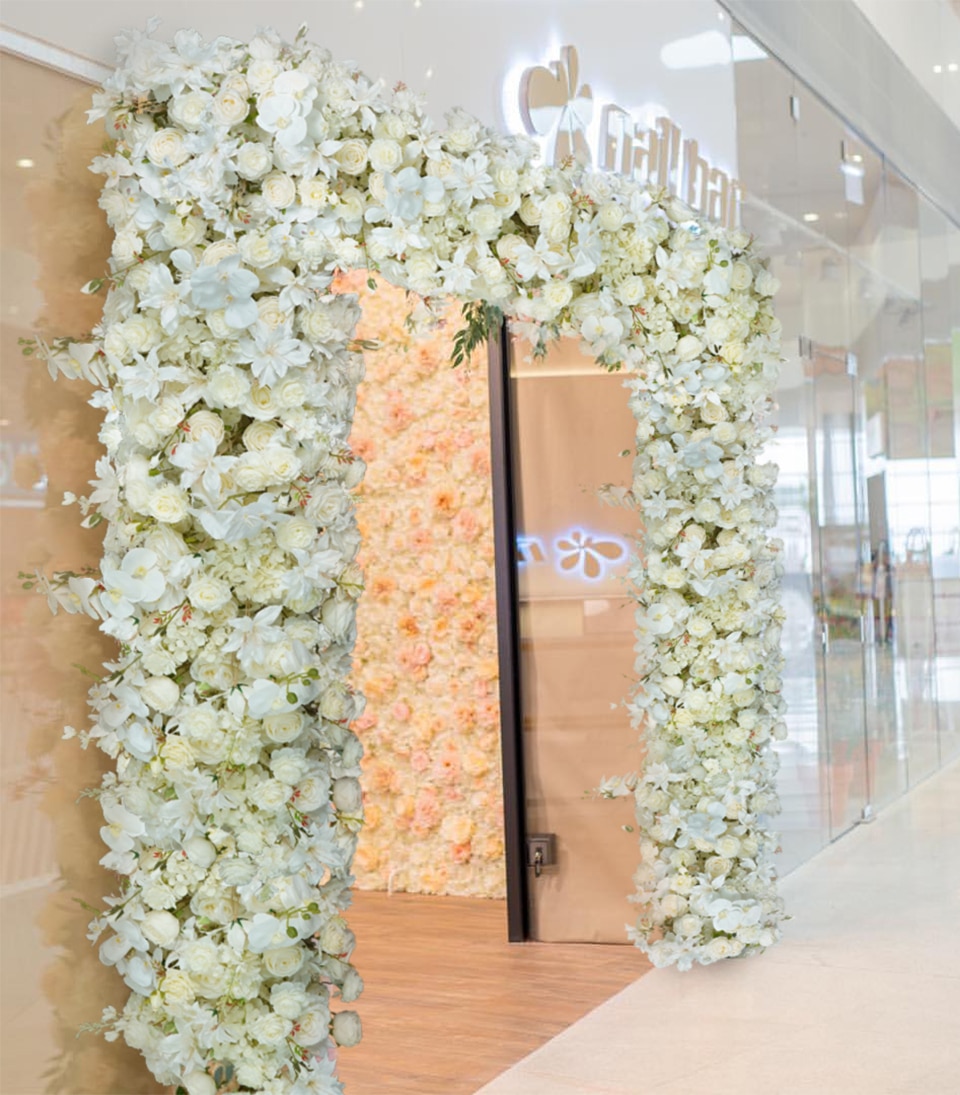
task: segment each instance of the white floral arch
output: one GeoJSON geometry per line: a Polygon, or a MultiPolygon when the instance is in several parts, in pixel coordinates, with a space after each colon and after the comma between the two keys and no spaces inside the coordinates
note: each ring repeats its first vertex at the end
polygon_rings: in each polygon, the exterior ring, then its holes
{"type": "Polygon", "coordinates": [[[702,963],[763,950],[778,939],[781,915],[767,817],[776,811],[772,740],[783,736],[779,643],[778,542],[769,540],[775,467],[757,463],[780,356],[771,298],[777,286],[743,232],[708,224],[667,193],[573,164],[539,166],[530,143],[493,132],[459,111],[437,132],[403,85],[390,92],[306,42],[303,30],[291,46],[267,32],[246,43],[179,32],[170,46],[137,33],[118,39],[121,63],[90,111],[117,141],[92,167],[106,178],[101,203],[115,232],[109,284],[102,323],[89,342],[37,345],[52,374],[94,381],[105,447],[91,496],[79,499],[87,524],[107,522],[99,574],[38,577],[53,606],[90,613],[121,647],[90,695],[92,725],[78,734],[117,759],[99,790],[107,864],[123,881],[91,928],[132,992],[123,1014],[105,1013],[104,1027],[142,1051],[158,1082],[209,1095],[229,1084],[268,1095],[339,1093],[334,1050],[360,1039],[357,1013],[330,1007],[357,998],[363,983],[350,961],[354,938],[339,914],[349,905],[350,865],[362,819],[361,744],[349,726],[363,702],[347,685],[361,577],[351,492],[365,470],[347,444],[363,361],[354,340],[357,299],[328,291],[336,270],[365,267],[426,298],[452,296],[466,304],[456,357],[465,355],[508,315],[541,349],[549,338],[574,335],[603,368],[622,369],[637,427],[632,487],[609,490],[610,500],[638,508],[644,531],[630,574],[636,605],[637,689],[626,704],[647,745],[644,772],[607,781],[603,794],[635,794],[641,842],[633,939],[658,965],[702,963]]]}

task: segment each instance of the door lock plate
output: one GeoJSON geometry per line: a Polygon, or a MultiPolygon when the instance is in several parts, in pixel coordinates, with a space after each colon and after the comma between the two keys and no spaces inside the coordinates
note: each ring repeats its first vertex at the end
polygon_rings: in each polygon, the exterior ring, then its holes
{"type": "Polygon", "coordinates": [[[527,865],[534,868],[535,877],[540,877],[544,867],[557,866],[556,835],[552,834],[533,834],[528,836],[526,840],[527,860],[527,865]]]}

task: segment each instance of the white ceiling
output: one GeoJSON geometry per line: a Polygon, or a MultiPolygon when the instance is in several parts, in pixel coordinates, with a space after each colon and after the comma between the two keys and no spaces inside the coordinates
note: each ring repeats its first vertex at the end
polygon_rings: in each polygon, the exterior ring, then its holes
{"type": "Polygon", "coordinates": [[[956,126],[960,129],[960,0],[853,0],[906,66],[944,109],[956,126]]]}

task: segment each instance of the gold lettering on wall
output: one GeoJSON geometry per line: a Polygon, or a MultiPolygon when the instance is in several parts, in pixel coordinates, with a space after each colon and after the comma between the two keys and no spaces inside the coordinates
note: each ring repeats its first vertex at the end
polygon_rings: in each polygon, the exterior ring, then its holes
{"type": "Polygon", "coordinates": [[[536,66],[524,71],[519,87],[520,111],[526,132],[548,140],[548,162],[559,163],[571,157],[585,165],[595,161],[599,168],[663,187],[712,220],[731,228],[738,223],[744,186],[720,168],[713,166],[701,152],[698,140],[684,137],[681,128],[666,115],[657,117],[652,128],[637,121],[631,113],[615,103],[604,103],[600,109],[595,157],[590,147],[589,132],[595,109],[599,106],[589,85],[579,83],[579,60],[576,48],[565,45],[560,60],[551,62],[550,67],[536,66]]]}

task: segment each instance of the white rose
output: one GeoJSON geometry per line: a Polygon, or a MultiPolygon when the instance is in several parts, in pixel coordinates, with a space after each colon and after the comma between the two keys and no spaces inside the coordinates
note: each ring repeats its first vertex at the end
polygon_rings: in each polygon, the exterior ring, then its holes
{"type": "Polygon", "coordinates": [[[254,421],[244,431],[242,437],[245,448],[251,452],[263,452],[273,441],[279,431],[279,429],[275,423],[268,421],[254,421]]]}
{"type": "Polygon", "coordinates": [[[280,1045],[284,1043],[292,1028],[291,1021],[274,1013],[267,1013],[258,1017],[251,1026],[252,1033],[258,1042],[267,1045],[280,1045]]]}
{"type": "Polygon", "coordinates": [[[155,944],[168,948],[180,932],[180,921],[172,914],[166,911],[151,911],[144,918],[140,926],[142,932],[146,939],[155,944]]]}
{"type": "Polygon", "coordinates": [[[542,218],[542,215],[539,203],[531,196],[528,196],[523,199],[518,212],[521,220],[528,226],[535,226],[539,224],[542,218]]]}
{"type": "Polygon", "coordinates": [[[339,915],[331,918],[323,928],[319,936],[320,946],[326,954],[339,957],[348,953],[352,948],[355,942],[354,936],[343,919],[339,915]]]}
{"type": "Polygon", "coordinates": [[[254,181],[266,175],[273,165],[273,159],[270,150],[262,144],[254,141],[243,145],[239,150],[236,157],[236,170],[241,177],[249,181],[254,181]]]}
{"type": "Polygon", "coordinates": [[[218,861],[216,874],[225,885],[237,887],[244,885],[252,879],[256,872],[255,867],[248,860],[235,857],[218,861]]]}
{"type": "Polygon", "coordinates": [[[730,859],[737,855],[741,847],[741,843],[739,839],[732,835],[725,835],[718,839],[716,843],[716,849],[719,854],[724,857],[730,859]]]}
{"type": "Polygon", "coordinates": [[[261,186],[263,195],[270,204],[278,208],[283,208],[293,203],[296,198],[296,185],[291,177],[281,172],[271,172],[262,182],[261,186]]]}
{"type": "Polygon", "coordinates": [[[183,847],[188,859],[195,864],[206,869],[216,861],[217,853],[215,846],[208,840],[202,837],[191,837],[184,843],[183,847]]]}
{"type": "Polygon", "coordinates": [[[691,937],[699,935],[703,927],[703,920],[698,916],[689,913],[674,923],[674,929],[680,936],[691,937]]]}
{"type": "Polygon", "coordinates": [[[194,1071],[185,1076],[183,1082],[188,1095],[217,1095],[217,1086],[214,1080],[208,1073],[199,1071],[194,1071]]]}
{"type": "Polygon", "coordinates": [[[278,1014],[289,1020],[296,1020],[304,1011],[308,1002],[308,996],[303,986],[296,983],[279,983],[271,986],[270,1001],[271,1008],[278,1014]]]}
{"type": "Polygon", "coordinates": [[[150,677],[140,687],[140,696],[147,705],[162,713],[169,714],[176,706],[180,697],[180,690],[176,682],[167,677],[150,677]]]}
{"type": "Polygon", "coordinates": [[[717,397],[712,397],[708,396],[700,407],[699,411],[701,419],[707,424],[712,426],[724,421],[727,417],[727,410],[717,397]]]}
{"type": "Polygon", "coordinates": [[[307,208],[318,209],[327,204],[329,200],[329,186],[326,179],[321,176],[301,179],[299,185],[299,194],[301,203],[307,208]]]}
{"type": "Polygon", "coordinates": [[[627,306],[637,305],[644,300],[646,293],[646,287],[642,277],[635,275],[626,278],[614,287],[614,294],[620,302],[627,306]]]}
{"type": "Polygon", "coordinates": [[[183,419],[184,408],[178,399],[166,397],[160,400],[152,410],[151,417],[154,427],[163,434],[170,434],[177,428],[183,419]]]}
{"type": "Polygon", "coordinates": [[[682,694],[684,686],[682,679],[676,676],[669,676],[662,678],[660,683],[661,687],[666,694],[673,697],[677,697],[682,694]]]}
{"type": "Polygon", "coordinates": [[[272,418],[276,414],[277,408],[272,389],[254,382],[250,388],[249,395],[244,408],[251,416],[261,420],[272,418]]]}
{"type": "Polygon", "coordinates": [[[330,1016],[326,1009],[314,1008],[301,1015],[297,1022],[297,1030],[292,1039],[301,1046],[311,1046],[326,1038],[329,1032],[330,1016]]]}
{"type": "Polygon", "coordinates": [[[345,975],[341,989],[341,999],[345,1002],[351,1002],[357,999],[362,992],[365,984],[356,969],[350,968],[345,975]]]}
{"type": "Polygon", "coordinates": [[[616,202],[606,202],[599,209],[597,215],[597,219],[601,228],[607,231],[617,231],[624,221],[625,211],[622,205],[616,202]]]}
{"type": "Polygon", "coordinates": [[[284,408],[302,407],[306,400],[307,396],[306,386],[300,376],[287,374],[274,388],[274,396],[278,404],[284,408]]]}
{"type": "Polygon", "coordinates": [[[294,452],[284,446],[270,446],[263,454],[266,466],[273,481],[282,483],[291,481],[297,477],[300,473],[302,465],[294,452]]]}
{"type": "Polygon", "coordinates": [[[569,283],[563,280],[554,280],[547,283],[542,290],[542,296],[554,314],[557,313],[569,304],[573,296],[573,290],[569,283]]]}
{"type": "Polygon", "coordinates": [[[393,172],[403,163],[403,150],[400,144],[395,140],[378,138],[371,142],[368,153],[370,165],[373,170],[379,172],[393,172]]]}
{"type": "Polygon", "coordinates": [[[170,248],[189,248],[201,242],[205,236],[206,225],[200,218],[190,217],[183,219],[174,215],[164,217],[162,233],[164,239],[170,248]]]}
{"type": "Polygon", "coordinates": [[[289,946],[280,948],[268,949],[262,955],[264,965],[270,976],[280,978],[287,978],[295,974],[303,966],[304,956],[302,948],[298,946],[289,946]]]}
{"type": "Polygon", "coordinates": [[[502,216],[496,208],[487,202],[476,207],[471,211],[469,219],[472,230],[485,239],[492,239],[498,232],[502,223],[502,216]]]}
{"type": "Polygon", "coordinates": [[[198,129],[202,126],[206,113],[212,102],[211,96],[207,93],[202,91],[193,91],[186,94],[174,96],[168,103],[168,115],[171,120],[184,128],[193,130],[198,129]]]}
{"type": "Polygon", "coordinates": [[[307,762],[301,750],[294,749],[282,749],[274,752],[269,760],[270,768],[275,778],[290,786],[295,786],[305,772],[307,762]]]}
{"type": "Polygon", "coordinates": [[[330,790],[328,780],[315,776],[311,776],[299,783],[296,788],[297,794],[297,808],[304,813],[310,813],[321,808],[329,800],[330,790]]]}
{"type": "Polygon", "coordinates": [[[199,410],[186,419],[191,441],[198,441],[205,437],[211,437],[216,445],[220,444],[224,437],[225,431],[222,418],[213,412],[205,410],[199,410]]]}
{"type": "Polygon", "coordinates": [[[177,899],[172,889],[164,883],[159,881],[154,881],[145,886],[141,892],[141,897],[144,905],[151,909],[167,909],[175,907],[177,903],[177,899]]]}
{"type": "Polygon", "coordinates": [[[760,269],[756,275],[754,286],[756,292],[759,296],[766,297],[771,297],[775,295],[779,289],[780,285],[779,280],[766,269],[760,269]]]}
{"type": "Polygon", "coordinates": [[[696,336],[690,335],[686,335],[679,339],[675,351],[681,361],[689,361],[693,360],[699,356],[703,349],[703,344],[696,336]]]}
{"type": "Polygon", "coordinates": [[[274,329],[286,323],[287,315],[281,307],[278,298],[273,296],[268,296],[260,299],[257,303],[259,322],[269,329],[274,329]]]}
{"type": "Polygon", "coordinates": [[[334,158],[343,173],[351,175],[360,175],[367,165],[368,155],[367,145],[363,140],[352,139],[344,142],[340,149],[336,153],[334,158]]]}
{"type": "Polygon", "coordinates": [[[200,574],[191,581],[187,591],[188,598],[195,607],[205,612],[215,612],[229,604],[232,598],[231,588],[227,582],[207,574],[200,574]]]}
{"type": "Polygon", "coordinates": [[[154,133],[148,142],[146,148],[146,152],[150,161],[157,166],[180,166],[188,157],[181,134],[176,129],[168,128],[163,128],[154,133]]]}
{"type": "MultiPolygon", "coordinates": [[[[256,269],[266,268],[275,265],[282,256],[282,248],[271,238],[256,232],[250,232],[241,237],[239,245],[239,251],[246,264],[256,269]]],[[[270,180],[265,180],[265,185],[270,180]]]]}
{"type": "Polygon", "coordinates": [[[147,501],[146,512],[160,522],[168,524],[177,524],[187,516],[188,510],[183,492],[176,485],[167,483],[151,492],[147,501]]]}
{"type": "Polygon", "coordinates": [[[301,330],[310,341],[321,343],[332,341],[339,337],[339,332],[330,314],[330,310],[321,305],[315,308],[301,310],[298,317],[301,330]]]}
{"type": "Polygon", "coordinates": [[[157,322],[150,317],[143,315],[135,315],[119,325],[119,332],[127,346],[136,353],[145,354],[160,344],[164,335],[157,322]]]}
{"type": "Polygon", "coordinates": [[[143,241],[137,233],[132,231],[120,231],[116,235],[111,248],[112,257],[122,266],[130,266],[143,248],[143,241]]]}
{"type": "Polygon", "coordinates": [[[267,716],[262,720],[265,734],[270,741],[280,745],[295,740],[303,731],[304,722],[302,714],[298,711],[267,716]]]}
{"type": "Polygon", "coordinates": [[[342,777],[333,781],[332,790],[332,797],[334,805],[338,812],[351,817],[358,816],[362,810],[363,795],[361,786],[358,780],[352,777],[342,777]]]}
{"type": "Polygon", "coordinates": [[[681,589],[686,585],[688,576],[687,572],[681,567],[669,567],[664,572],[662,578],[662,584],[669,589],[681,589]]]}
{"type": "Polygon", "coordinates": [[[350,1047],[358,1044],[362,1036],[362,1027],[359,1015],[353,1011],[340,1011],[334,1015],[332,1025],[332,1035],[339,1046],[350,1047]]]}
{"type": "Polygon", "coordinates": [[[284,520],[277,526],[275,535],[278,546],[287,551],[305,550],[313,544],[316,538],[316,529],[311,522],[302,517],[294,516],[284,520]]]}
{"type": "Polygon", "coordinates": [[[276,779],[270,779],[262,781],[255,789],[255,801],[258,807],[271,813],[275,813],[282,809],[290,799],[291,791],[289,786],[276,779]]]}
{"type": "Polygon", "coordinates": [[[161,756],[166,766],[172,768],[190,769],[194,766],[196,758],[192,749],[188,742],[181,737],[171,735],[165,742],[161,750],[161,756]]]}
{"type": "Polygon", "coordinates": [[[236,487],[243,492],[258,492],[264,490],[271,481],[271,477],[263,459],[260,454],[246,454],[234,468],[231,474],[232,480],[236,487]]]}
{"type": "Polygon", "coordinates": [[[166,973],[160,986],[160,990],[166,1002],[175,1006],[192,1003],[195,999],[195,993],[192,983],[187,975],[181,971],[173,969],[166,973]]]}
{"type": "Polygon", "coordinates": [[[731,288],[736,291],[742,291],[747,289],[753,282],[753,275],[749,265],[745,262],[739,261],[733,264],[730,274],[730,280],[731,288]]]}
{"type": "Polygon", "coordinates": [[[224,86],[213,100],[211,107],[212,118],[217,124],[229,126],[241,123],[246,119],[250,108],[247,99],[249,92],[245,81],[239,80],[232,85],[224,86]]]}

